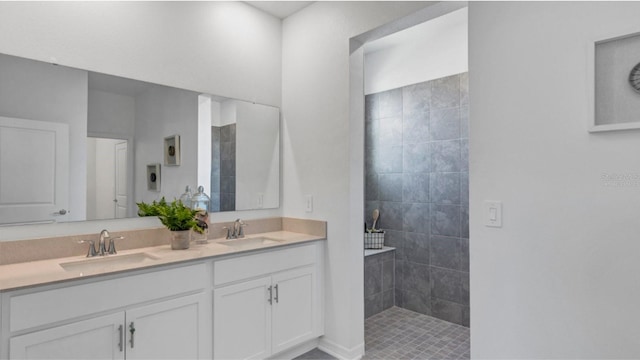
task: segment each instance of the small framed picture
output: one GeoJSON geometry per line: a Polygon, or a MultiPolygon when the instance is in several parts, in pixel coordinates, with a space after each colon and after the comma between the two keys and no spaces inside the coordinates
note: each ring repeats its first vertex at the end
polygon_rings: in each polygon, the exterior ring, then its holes
{"type": "Polygon", "coordinates": [[[180,135],[172,135],[164,138],[164,166],[180,166],[180,135]]]}
{"type": "Polygon", "coordinates": [[[161,181],[161,172],[160,174],[161,165],[157,163],[158,164],[147,164],[147,187],[149,191],[161,191],[160,185],[161,181]]]}

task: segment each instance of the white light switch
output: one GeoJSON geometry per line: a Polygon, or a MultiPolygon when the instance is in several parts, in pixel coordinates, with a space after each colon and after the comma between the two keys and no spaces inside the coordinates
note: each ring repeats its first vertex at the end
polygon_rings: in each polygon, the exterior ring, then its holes
{"type": "Polygon", "coordinates": [[[486,220],[485,225],[489,227],[502,227],[502,202],[498,201],[485,201],[485,206],[486,220]]]}
{"type": "Polygon", "coordinates": [[[308,212],[313,212],[313,196],[311,195],[306,195],[305,198],[305,211],[308,212]]]}

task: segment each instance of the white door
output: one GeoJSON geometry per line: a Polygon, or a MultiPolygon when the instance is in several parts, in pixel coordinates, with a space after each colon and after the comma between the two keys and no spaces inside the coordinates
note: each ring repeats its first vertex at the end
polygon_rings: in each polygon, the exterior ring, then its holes
{"type": "Polygon", "coordinates": [[[314,291],[315,267],[311,266],[278,273],[272,276],[274,291],[274,298],[272,310],[272,338],[274,354],[310,339],[314,338],[314,315],[318,308],[314,302],[316,298],[314,291]]]}
{"type": "Polygon", "coordinates": [[[115,206],[115,218],[127,218],[127,204],[128,200],[127,191],[127,157],[128,145],[126,141],[115,144],[115,196],[114,200],[115,206]]]}
{"type": "Polygon", "coordinates": [[[108,359],[124,359],[124,331],[121,327],[124,319],[124,313],[116,313],[49,329],[10,338],[10,359],[108,359]]]}
{"type": "Polygon", "coordinates": [[[271,285],[271,277],[267,277],[214,289],[214,359],[263,359],[271,354],[271,307],[270,302],[271,298],[269,289],[271,285]]]}
{"type": "Polygon", "coordinates": [[[127,360],[140,359],[202,359],[211,354],[204,347],[209,341],[204,338],[208,332],[203,327],[211,322],[205,321],[204,317],[211,313],[204,309],[207,303],[204,299],[205,294],[196,294],[154,304],[126,311],[126,332],[127,336],[126,347],[127,360]]]}
{"type": "Polygon", "coordinates": [[[69,191],[68,185],[69,171],[69,129],[67,124],[0,117],[0,224],[67,220],[69,191]]]}

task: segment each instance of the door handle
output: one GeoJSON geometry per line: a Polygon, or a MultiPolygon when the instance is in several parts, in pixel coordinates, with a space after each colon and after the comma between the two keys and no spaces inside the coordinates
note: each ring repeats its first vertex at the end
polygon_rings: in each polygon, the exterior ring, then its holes
{"type": "Polygon", "coordinates": [[[279,301],[279,297],[278,284],[276,284],[275,287],[275,295],[274,299],[277,304],[279,301]]]}
{"type": "Polygon", "coordinates": [[[129,327],[130,335],[130,346],[133,350],[134,346],[134,336],[135,330],[136,330],[134,326],[134,322],[131,322],[129,327]]]}
{"type": "Polygon", "coordinates": [[[66,209],[62,209],[58,211],[53,213],[53,215],[66,215],[68,211],[66,209]]]}
{"type": "Polygon", "coordinates": [[[122,324],[118,327],[119,333],[119,348],[120,352],[123,352],[123,341],[124,335],[123,326],[122,324]]]}
{"type": "Polygon", "coordinates": [[[273,297],[273,293],[272,286],[270,286],[268,287],[269,295],[268,301],[270,305],[272,305],[273,297]]]}

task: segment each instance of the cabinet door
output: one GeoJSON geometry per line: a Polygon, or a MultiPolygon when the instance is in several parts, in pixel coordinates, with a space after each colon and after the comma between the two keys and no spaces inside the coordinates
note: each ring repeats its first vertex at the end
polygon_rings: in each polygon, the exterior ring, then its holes
{"type": "Polygon", "coordinates": [[[274,274],[272,279],[274,290],[274,298],[272,310],[272,341],[274,354],[314,337],[315,333],[314,319],[317,308],[315,292],[315,270],[314,266],[310,266],[274,274]]]}
{"type": "Polygon", "coordinates": [[[124,349],[122,327],[124,316],[122,312],[48,329],[10,338],[10,359],[124,359],[124,349]]]}
{"type": "Polygon", "coordinates": [[[195,294],[126,311],[126,346],[127,360],[140,359],[200,359],[208,357],[211,353],[206,351],[207,335],[206,327],[210,325],[210,313],[207,309],[208,305],[204,294],[195,294]]]}
{"type": "Polygon", "coordinates": [[[271,281],[270,277],[259,279],[219,288],[214,290],[214,359],[259,359],[266,358],[271,352],[271,340],[270,336],[271,318],[270,291],[271,281]]]}

